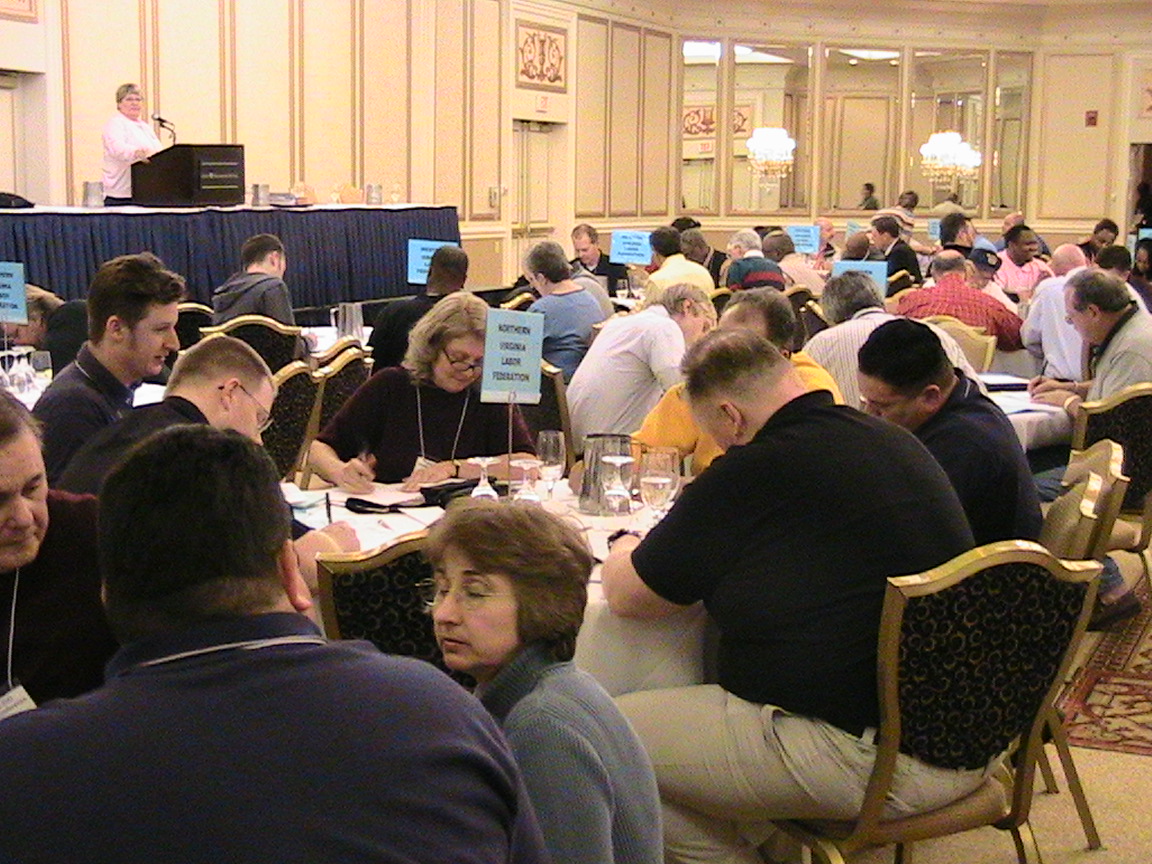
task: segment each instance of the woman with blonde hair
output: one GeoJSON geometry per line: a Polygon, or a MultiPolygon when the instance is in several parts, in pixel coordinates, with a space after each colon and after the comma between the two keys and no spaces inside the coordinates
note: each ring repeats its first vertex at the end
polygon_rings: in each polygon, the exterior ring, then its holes
{"type": "MultiPolygon", "coordinates": [[[[507,455],[509,448],[509,409],[505,404],[481,403],[478,385],[483,365],[487,305],[474,295],[460,291],[441,300],[413,328],[402,366],[382,369],[358,389],[312,444],[308,455],[311,468],[323,478],[353,493],[369,492],[372,482],[392,483],[404,481],[410,489],[454,478],[478,476],[478,467],[467,463],[468,457],[507,455]]],[[[511,411],[511,447],[514,458],[534,453],[531,437],[517,407],[511,411]]]]}

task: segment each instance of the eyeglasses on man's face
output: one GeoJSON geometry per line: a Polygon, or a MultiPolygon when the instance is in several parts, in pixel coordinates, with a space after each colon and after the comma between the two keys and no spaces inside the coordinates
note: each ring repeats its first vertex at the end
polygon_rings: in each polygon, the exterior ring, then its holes
{"type": "MultiPolygon", "coordinates": [[[[270,409],[264,407],[254,395],[241,383],[237,382],[237,389],[241,390],[252,402],[256,408],[257,430],[261,434],[268,429],[274,421],[270,409]]],[[[227,385],[219,385],[217,389],[224,390],[227,385]]]]}

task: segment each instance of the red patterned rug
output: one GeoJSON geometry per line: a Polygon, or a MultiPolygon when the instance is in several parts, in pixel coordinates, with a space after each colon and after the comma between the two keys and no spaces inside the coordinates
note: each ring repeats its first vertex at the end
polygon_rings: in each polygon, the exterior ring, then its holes
{"type": "Polygon", "coordinates": [[[1149,601],[1147,583],[1142,580],[1136,588],[1144,607],[1141,613],[1127,622],[1127,626],[1104,634],[1088,662],[1075,677],[1062,700],[1070,743],[1075,746],[1152,756],[1152,605],[1149,601]]]}

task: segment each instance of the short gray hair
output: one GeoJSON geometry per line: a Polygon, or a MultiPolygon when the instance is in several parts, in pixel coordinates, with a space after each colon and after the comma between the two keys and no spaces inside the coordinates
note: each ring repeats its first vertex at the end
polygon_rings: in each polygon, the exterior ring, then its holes
{"type": "Polygon", "coordinates": [[[753,250],[760,250],[762,247],[762,242],[759,234],[754,229],[741,229],[733,234],[729,241],[729,246],[741,248],[746,251],[753,250]]]}
{"type": "Polygon", "coordinates": [[[1096,269],[1078,271],[1068,279],[1066,285],[1072,289],[1072,307],[1082,312],[1090,304],[1097,306],[1103,312],[1114,313],[1124,311],[1131,301],[1127,283],[1113,273],[1096,269]]]}
{"type": "Polygon", "coordinates": [[[571,277],[571,269],[566,255],[562,247],[554,241],[542,241],[531,248],[524,258],[524,269],[533,274],[542,274],[550,283],[560,283],[571,277]]]}
{"type": "Polygon", "coordinates": [[[691,402],[707,398],[717,393],[732,394],[746,392],[757,383],[775,383],[792,365],[769,340],[753,331],[742,329],[715,330],[701,338],[686,354],[682,364],[686,392],[691,402]]]}
{"type": "Polygon", "coordinates": [[[821,307],[829,323],[835,325],[847,320],[863,309],[878,307],[883,309],[883,303],[877,286],[870,276],[860,271],[848,271],[829,279],[820,300],[821,307]]]}
{"type": "Polygon", "coordinates": [[[700,258],[705,257],[710,247],[708,242],[702,230],[698,228],[685,229],[681,234],[681,247],[686,256],[695,260],[693,255],[689,254],[691,252],[701,253],[700,258]]]}
{"type": "Polygon", "coordinates": [[[119,86],[116,91],[116,104],[118,105],[123,99],[132,94],[140,95],[141,93],[139,86],[133,83],[126,83],[119,86]]]}
{"type": "MultiPolygon", "coordinates": [[[[685,303],[698,308],[715,321],[715,307],[706,293],[697,286],[687,283],[678,283],[658,292],[649,302],[647,297],[643,307],[663,306],[670,315],[681,313],[685,303]]],[[[649,294],[653,293],[650,287],[649,294]]]]}

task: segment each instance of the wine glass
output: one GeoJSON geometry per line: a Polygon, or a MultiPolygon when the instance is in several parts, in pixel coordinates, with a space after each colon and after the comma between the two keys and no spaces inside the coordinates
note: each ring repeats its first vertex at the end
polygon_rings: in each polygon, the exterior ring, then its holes
{"type": "Polygon", "coordinates": [[[641,499],[653,512],[653,524],[663,517],[669,508],[679,487],[680,475],[680,455],[674,448],[654,448],[649,448],[641,455],[639,470],[639,483],[641,499]]]}
{"type": "Polygon", "coordinates": [[[479,456],[468,459],[468,463],[480,466],[480,476],[478,485],[471,491],[471,497],[489,499],[494,501],[499,499],[499,495],[489,481],[488,466],[499,461],[499,457],[487,456],[479,456]]]}
{"type": "Polygon", "coordinates": [[[631,494],[626,478],[625,468],[633,463],[634,459],[631,455],[615,454],[609,454],[601,457],[601,461],[606,467],[602,479],[604,494],[604,506],[612,515],[626,515],[631,513],[631,494]]]}
{"type": "Polygon", "coordinates": [[[513,498],[519,501],[526,501],[539,504],[541,500],[535,486],[536,476],[533,472],[541,466],[541,460],[533,457],[513,459],[509,465],[513,468],[519,468],[522,472],[522,478],[521,483],[513,498]]]}
{"type": "Polygon", "coordinates": [[[548,495],[548,500],[552,500],[555,483],[562,478],[566,462],[565,445],[563,432],[556,430],[544,430],[539,433],[537,441],[537,456],[540,462],[540,478],[544,481],[548,495]]]}

